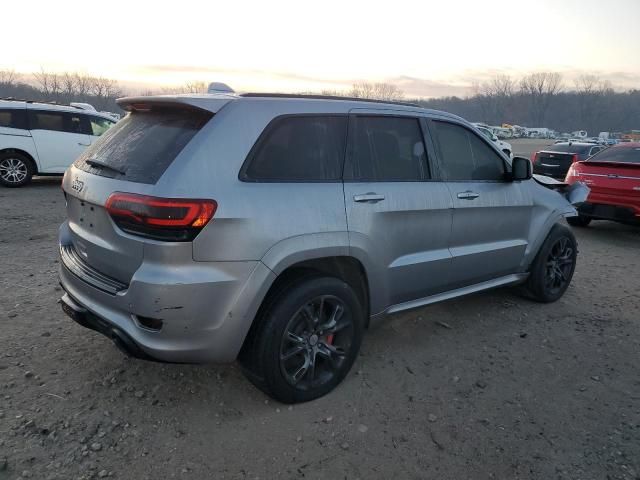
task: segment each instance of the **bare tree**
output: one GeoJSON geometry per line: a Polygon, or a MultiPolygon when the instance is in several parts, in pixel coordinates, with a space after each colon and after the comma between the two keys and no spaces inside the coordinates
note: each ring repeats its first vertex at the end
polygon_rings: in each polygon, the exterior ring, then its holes
{"type": "Polygon", "coordinates": [[[61,93],[62,93],[62,80],[60,75],[52,72],[46,72],[42,67],[40,71],[33,74],[36,81],[39,84],[41,93],[45,95],[49,100],[53,99],[58,101],[61,93]]]}
{"type": "Polygon", "coordinates": [[[104,109],[109,101],[122,95],[122,91],[115,80],[102,77],[93,77],[90,82],[90,86],[91,94],[95,97],[96,107],[98,109],[104,109]]]}
{"type": "Polygon", "coordinates": [[[75,74],[68,72],[64,72],[61,76],[61,89],[65,96],[67,101],[71,101],[77,94],[77,87],[76,78],[75,74]]]}
{"type": "Polygon", "coordinates": [[[92,77],[88,75],[82,74],[76,72],[74,75],[75,79],[75,83],[76,95],[79,97],[84,98],[90,95],[91,91],[92,77]]]}
{"type": "Polygon", "coordinates": [[[562,87],[562,78],[560,74],[555,72],[541,72],[527,75],[522,78],[520,84],[520,93],[529,99],[530,117],[536,126],[541,126],[544,124],[546,115],[554,95],[560,92],[562,87]]]}
{"type": "Polygon", "coordinates": [[[488,82],[474,83],[473,90],[481,108],[484,120],[491,123],[503,123],[511,106],[514,97],[515,83],[509,75],[499,74],[492,77],[488,82]]]}
{"type": "Polygon", "coordinates": [[[208,84],[203,81],[191,81],[177,86],[165,87],[161,89],[162,93],[169,94],[187,94],[191,93],[195,94],[200,93],[206,93],[208,88],[208,84]]]}
{"type": "Polygon", "coordinates": [[[363,98],[381,100],[392,101],[401,100],[404,96],[404,94],[400,88],[394,85],[387,83],[380,83],[361,82],[353,84],[348,96],[359,98],[363,98]]]}
{"type": "Polygon", "coordinates": [[[5,86],[12,86],[16,85],[19,79],[18,73],[16,74],[15,70],[0,70],[0,85],[5,86]]]}
{"type": "Polygon", "coordinates": [[[597,118],[601,113],[603,108],[606,95],[613,90],[610,82],[605,80],[601,80],[598,76],[594,75],[585,74],[578,77],[575,81],[575,87],[578,100],[578,118],[582,128],[591,129],[596,122],[597,118]]]}

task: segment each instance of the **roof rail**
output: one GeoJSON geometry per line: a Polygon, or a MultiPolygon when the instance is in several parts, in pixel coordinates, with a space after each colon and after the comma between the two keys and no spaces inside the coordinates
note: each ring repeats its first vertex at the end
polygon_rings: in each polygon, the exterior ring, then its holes
{"type": "Polygon", "coordinates": [[[296,94],[274,93],[244,93],[239,95],[240,97],[259,98],[281,98],[304,99],[342,100],[343,101],[355,101],[373,103],[397,105],[416,107],[423,108],[423,107],[417,104],[409,102],[391,101],[372,99],[353,97],[329,95],[307,94],[296,94]]]}
{"type": "Polygon", "coordinates": [[[11,101],[18,101],[32,104],[33,103],[38,103],[50,105],[61,106],[73,108],[80,110],[89,110],[85,107],[90,104],[83,103],[82,104],[73,102],[70,104],[53,101],[40,100],[26,99],[10,97],[0,97],[0,100],[11,101]],[[84,108],[79,105],[84,105],[84,108]]]}

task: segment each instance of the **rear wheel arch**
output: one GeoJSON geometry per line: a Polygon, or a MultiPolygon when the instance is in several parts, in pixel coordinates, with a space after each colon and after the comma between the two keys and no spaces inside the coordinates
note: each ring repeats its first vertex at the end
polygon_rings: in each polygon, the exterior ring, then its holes
{"type": "Polygon", "coordinates": [[[38,173],[38,165],[34,157],[28,152],[24,150],[17,148],[6,148],[1,150],[0,151],[0,155],[15,153],[23,156],[30,161],[33,169],[33,173],[36,174],[38,173]]]}
{"type": "Polygon", "coordinates": [[[287,266],[279,273],[266,294],[263,303],[271,296],[286,287],[286,285],[297,281],[308,276],[330,276],[342,280],[353,288],[362,304],[365,311],[369,312],[369,285],[367,273],[365,267],[356,257],[338,255],[334,256],[319,257],[297,262],[287,266]]]}
{"type": "Polygon", "coordinates": [[[325,276],[337,278],[348,284],[356,293],[365,314],[366,326],[368,326],[369,314],[369,283],[367,273],[364,266],[358,259],[348,256],[329,256],[309,259],[291,264],[282,270],[273,281],[263,298],[244,340],[239,356],[245,358],[250,355],[255,338],[254,334],[258,328],[262,313],[274,302],[286,293],[288,287],[308,278],[325,276]]]}

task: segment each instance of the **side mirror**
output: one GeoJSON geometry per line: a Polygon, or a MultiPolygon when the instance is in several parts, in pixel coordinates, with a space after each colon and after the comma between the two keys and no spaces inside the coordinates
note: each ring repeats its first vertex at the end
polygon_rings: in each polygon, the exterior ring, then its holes
{"type": "Polygon", "coordinates": [[[516,156],[512,160],[512,173],[511,177],[513,181],[518,181],[527,180],[532,178],[532,166],[531,162],[528,158],[516,156]]]}
{"type": "Polygon", "coordinates": [[[496,142],[500,139],[495,135],[496,134],[492,135],[492,141],[495,142],[496,142]]]}

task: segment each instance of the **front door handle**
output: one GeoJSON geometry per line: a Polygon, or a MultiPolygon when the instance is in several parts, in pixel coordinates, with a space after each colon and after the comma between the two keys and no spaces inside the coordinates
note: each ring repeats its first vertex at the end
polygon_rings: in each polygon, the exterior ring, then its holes
{"type": "Polygon", "coordinates": [[[359,202],[376,203],[385,199],[385,195],[378,194],[371,192],[367,192],[369,193],[363,194],[354,195],[353,199],[355,202],[359,202]]]}
{"type": "Polygon", "coordinates": [[[477,193],[472,191],[464,191],[466,192],[461,192],[457,194],[457,198],[462,199],[469,200],[473,200],[481,196],[477,193]]]}
{"type": "Polygon", "coordinates": [[[83,142],[78,142],[78,145],[81,146],[89,146],[92,144],[88,143],[90,144],[81,143],[83,142]]]}

